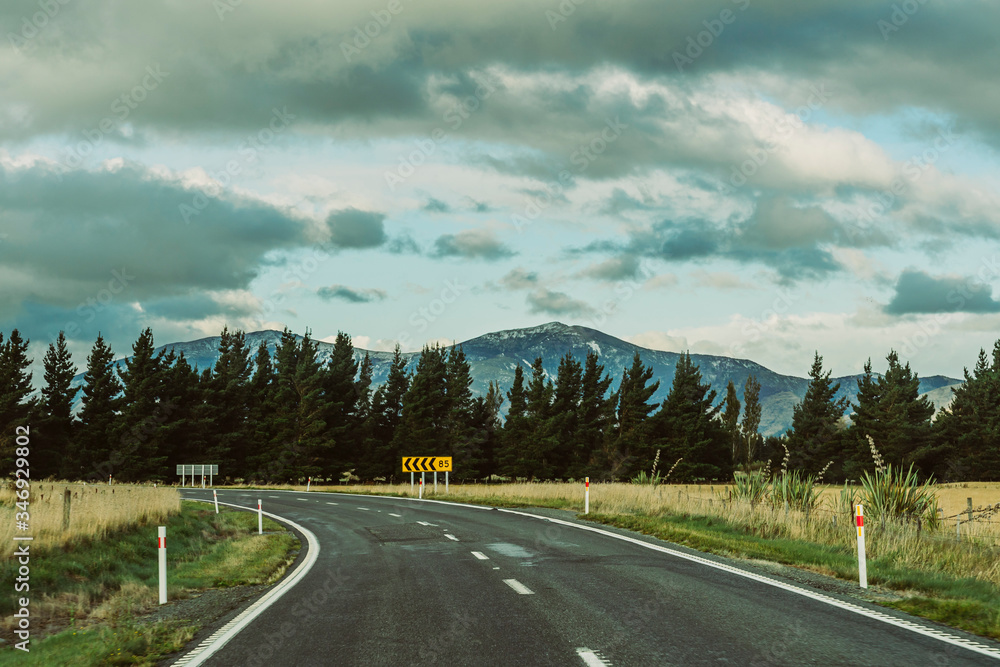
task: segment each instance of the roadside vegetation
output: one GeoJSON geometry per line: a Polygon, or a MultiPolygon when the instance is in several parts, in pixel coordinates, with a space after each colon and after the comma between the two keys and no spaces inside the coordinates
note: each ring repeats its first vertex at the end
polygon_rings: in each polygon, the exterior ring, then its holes
{"type": "MultiPolygon", "coordinates": [[[[220,508],[220,514],[202,503],[184,502],[169,517],[110,528],[95,522],[101,531],[89,534],[78,528],[71,540],[51,539],[46,547],[36,543],[32,548],[30,584],[32,634],[29,654],[9,648],[0,651],[0,665],[42,665],[155,664],[157,659],[183,647],[199,629],[197,621],[144,619],[158,608],[158,582],[156,524],[167,525],[168,563],[168,601],[185,599],[204,589],[272,583],[278,580],[292,560],[290,554],[298,540],[277,523],[264,518],[265,535],[257,535],[257,517],[251,513],[220,508]]],[[[12,645],[11,616],[14,610],[14,596],[0,597],[0,612],[5,618],[2,633],[8,647],[12,645]]],[[[0,562],[0,577],[12,582],[18,562],[9,558],[0,562]]]]}

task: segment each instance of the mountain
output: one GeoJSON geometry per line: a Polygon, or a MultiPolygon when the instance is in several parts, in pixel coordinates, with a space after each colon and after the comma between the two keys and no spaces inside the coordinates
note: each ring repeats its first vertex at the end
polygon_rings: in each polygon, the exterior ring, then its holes
{"type": "MultiPolygon", "coordinates": [[[[494,332],[460,343],[471,366],[474,392],[484,393],[490,381],[497,381],[505,393],[510,388],[517,365],[528,367],[536,357],[541,356],[545,370],[554,379],[560,358],[568,352],[581,361],[591,349],[600,355],[600,362],[613,379],[612,390],[618,387],[624,367],[629,366],[637,351],[645,364],[654,369],[654,379],[661,383],[653,399],[661,402],[669,392],[679,354],[640,347],[591,328],[553,322],[535,327],[494,332]]],[[[719,393],[717,401],[723,400],[728,380],[735,382],[742,402],[742,391],[748,375],[755,374],[761,385],[760,397],[762,405],[761,434],[769,435],[782,433],[790,427],[793,407],[804,397],[809,378],[782,375],[752,361],[721,356],[692,354],[692,360],[700,366],[703,377],[719,393]]],[[[212,367],[218,356],[219,336],[168,344],[157,349],[184,353],[190,363],[201,369],[212,367]]],[[[920,378],[920,392],[929,394],[935,405],[950,401],[951,387],[961,384],[961,380],[940,376],[920,378]]],[[[360,360],[367,351],[373,363],[373,381],[375,385],[385,382],[392,353],[355,349],[355,357],[360,360]]],[[[264,341],[272,353],[281,337],[281,332],[270,330],[245,334],[251,353],[264,341]]],[[[858,375],[835,378],[841,385],[837,396],[856,400],[858,375]]],[[[323,361],[329,358],[333,347],[332,343],[318,342],[319,358],[323,361]]],[[[419,352],[405,353],[409,371],[415,369],[419,352]]],[[[82,384],[82,374],[75,378],[74,384],[82,384]]]]}

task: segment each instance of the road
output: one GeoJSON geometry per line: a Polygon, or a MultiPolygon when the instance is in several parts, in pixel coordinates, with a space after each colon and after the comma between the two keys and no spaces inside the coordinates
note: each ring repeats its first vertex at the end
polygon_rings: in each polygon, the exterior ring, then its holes
{"type": "MultiPolygon", "coordinates": [[[[856,607],[900,619],[961,642],[970,640],[997,653],[993,657],[828,603],[836,597],[813,598],[722,569],[595,532],[507,511],[401,499],[318,493],[219,490],[219,501],[254,508],[259,497],[264,509],[312,531],[320,547],[313,566],[285,593],[203,663],[210,666],[299,665],[561,665],[592,666],[733,664],[740,665],[1000,665],[1000,645],[949,630],[897,612],[853,601],[856,607]]],[[[596,528],[691,555],[695,552],[620,530],[596,528]]],[[[186,498],[212,499],[211,490],[184,489],[186,498]]]]}

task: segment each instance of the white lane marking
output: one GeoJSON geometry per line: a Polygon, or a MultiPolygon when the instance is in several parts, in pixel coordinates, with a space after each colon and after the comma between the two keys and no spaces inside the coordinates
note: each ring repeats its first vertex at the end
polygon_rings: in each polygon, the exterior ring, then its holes
{"type": "MultiPolygon", "coordinates": [[[[264,515],[293,527],[304,535],[308,544],[307,555],[301,564],[286,578],[242,612],[206,639],[194,649],[172,664],[184,667],[196,667],[201,665],[224,646],[294,586],[310,571],[319,556],[320,546],[314,534],[302,526],[285,518],[269,512],[263,512],[264,515]]],[[[256,512],[254,508],[219,502],[220,504],[256,512]]],[[[213,501],[199,500],[210,504],[213,501]]]]}
{"type": "Polygon", "coordinates": [[[501,568],[497,567],[493,567],[493,570],[498,570],[501,568]]]}
{"type": "Polygon", "coordinates": [[[301,498],[297,498],[296,500],[303,501],[308,501],[308,499],[301,498]]]}
{"type": "Polygon", "coordinates": [[[338,503],[332,502],[327,502],[328,505],[338,505],[338,503]]]}
{"type": "Polygon", "coordinates": [[[453,541],[459,542],[459,539],[453,535],[449,534],[445,534],[445,537],[453,541]]]}
{"type": "MultiPolygon", "coordinates": [[[[594,527],[509,509],[439,500],[407,498],[411,502],[444,504],[454,507],[463,507],[484,511],[498,511],[550,522],[603,535],[611,538],[633,543],[639,546],[671,555],[757,581],[832,606],[891,625],[990,657],[1000,658],[1000,650],[960,636],[940,631],[936,629],[832,598],[816,592],[800,588],[730,566],[703,558],[594,527]]],[[[370,494],[343,494],[350,495],[383,498],[399,502],[399,497],[370,494]]]]}
{"type": "Polygon", "coordinates": [[[270,495],[266,497],[273,498],[280,498],[280,496],[270,495]]]}
{"type": "Polygon", "coordinates": [[[430,526],[437,527],[437,524],[434,524],[422,521],[417,521],[418,524],[425,526],[430,526]]]}
{"type": "Polygon", "coordinates": [[[365,511],[370,511],[370,509],[366,507],[357,507],[358,510],[365,511]]]}
{"type": "Polygon", "coordinates": [[[588,667],[606,667],[612,664],[604,659],[603,659],[594,652],[584,646],[576,649],[578,655],[588,667]]]}
{"type": "Polygon", "coordinates": [[[390,516],[393,516],[398,518],[402,518],[402,515],[397,514],[393,513],[389,513],[390,516]]]}
{"type": "Polygon", "coordinates": [[[476,551],[472,551],[474,552],[471,552],[477,559],[482,560],[487,560],[490,558],[481,552],[476,551]]]}
{"type": "Polygon", "coordinates": [[[522,595],[528,595],[535,594],[531,590],[521,583],[515,579],[505,579],[502,581],[518,593],[522,595]]]}

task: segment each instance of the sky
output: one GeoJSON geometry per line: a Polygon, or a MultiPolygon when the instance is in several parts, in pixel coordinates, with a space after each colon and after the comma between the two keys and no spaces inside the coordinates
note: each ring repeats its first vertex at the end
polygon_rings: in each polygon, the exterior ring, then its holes
{"type": "Polygon", "coordinates": [[[859,372],[869,357],[878,372],[892,348],[921,375],[958,375],[1000,337],[1000,77],[999,4],[985,0],[834,1],[760,0],[681,1],[503,0],[487,3],[433,0],[242,2],[12,0],[0,4],[0,328],[30,337],[36,362],[62,329],[81,368],[99,331],[121,356],[147,325],[160,344],[217,335],[224,325],[248,331],[284,328],[329,340],[343,330],[362,348],[418,350],[428,341],[463,341],[488,332],[556,321],[587,326],[650,348],[748,358],[781,373],[804,376],[816,350],[836,376],[859,372]]]}

